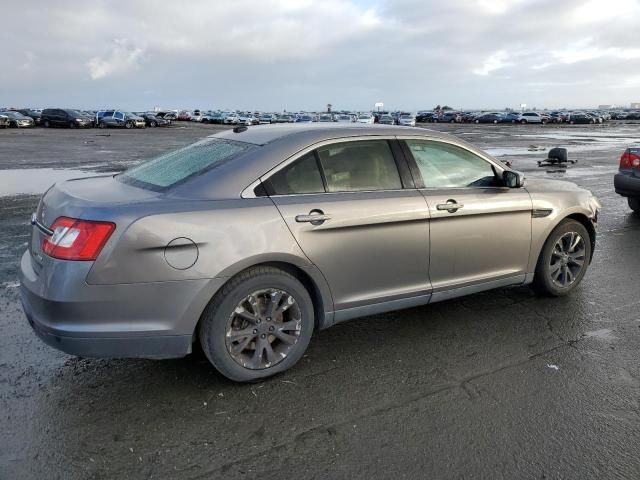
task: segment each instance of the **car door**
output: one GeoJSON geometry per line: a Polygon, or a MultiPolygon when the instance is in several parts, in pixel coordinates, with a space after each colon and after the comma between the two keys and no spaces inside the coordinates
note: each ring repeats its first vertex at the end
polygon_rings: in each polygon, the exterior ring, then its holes
{"type": "Polygon", "coordinates": [[[411,299],[413,305],[427,302],[429,298],[428,257],[429,246],[428,227],[429,211],[423,197],[413,186],[406,161],[393,153],[394,148],[402,156],[398,144],[386,139],[353,139],[326,142],[314,149],[309,149],[264,181],[270,195],[306,256],[318,267],[328,281],[333,297],[337,321],[364,313],[395,309],[388,306],[396,300],[396,308],[408,305],[402,300],[411,299]],[[365,311],[358,309],[378,303],[379,308],[365,311]]]}
{"type": "Polygon", "coordinates": [[[532,203],[529,193],[523,188],[507,188],[502,181],[503,166],[488,159],[462,145],[435,139],[406,138],[402,143],[420,191],[426,199],[430,213],[430,274],[435,301],[437,292],[489,283],[495,286],[524,282],[531,246],[531,223],[532,203]]]}

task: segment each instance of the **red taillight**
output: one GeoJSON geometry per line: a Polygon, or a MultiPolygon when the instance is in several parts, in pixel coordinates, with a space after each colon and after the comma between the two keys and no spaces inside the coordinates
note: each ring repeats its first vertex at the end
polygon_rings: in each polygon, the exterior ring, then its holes
{"type": "Polygon", "coordinates": [[[42,245],[43,252],[52,257],[65,260],[95,260],[112,233],[115,229],[115,223],[82,220],[65,217],[59,217],[51,227],[53,235],[44,239],[42,245]]]}
{"type": "Polygon", "coordinates": [[[637,153],[626,150],[623,154],[620,159],[620,163],[619,168],[622,169],[640,169],[640,157],[637,153]]]}

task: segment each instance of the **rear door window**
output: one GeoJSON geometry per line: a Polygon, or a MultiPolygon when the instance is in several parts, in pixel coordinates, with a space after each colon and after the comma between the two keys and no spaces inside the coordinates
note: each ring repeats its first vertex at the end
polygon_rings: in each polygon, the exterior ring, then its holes
{"type": "Polygon", "coordinates": [[[313,151],[304,156],[279,171],[270,177],[268,183],[273,194],[281,195],[320,193],[324,193],[325,191],[321,174],[313,151]]]}
{"type": "Polygon", "coordinates": [[[236,158],[249,151],[259,147],[253,144],[213,138],[209,138],[188,146],[159,156],[126,171],[115,177],[122,182],[154,190],[164,190],[184,181],[191,177],[201,174],[236,158]]]}
{"type": "Polygon", "coordinates": [[[326,180],[327,191],[332,192],[390,190],[403,189],[399,173],[389,143],[385,140],[367,140],[361,141],[343,142],[321,147],[317,151],[326,180]]]}

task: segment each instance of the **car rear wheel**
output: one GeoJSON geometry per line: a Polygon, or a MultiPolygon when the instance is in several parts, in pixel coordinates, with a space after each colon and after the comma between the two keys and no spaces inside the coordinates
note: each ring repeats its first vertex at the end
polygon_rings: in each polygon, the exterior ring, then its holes
{"type": "Polygon", "coordinates": [[[98,127],[102,129],[106,128],[106,126],[104,122],[99,122],[98,127]]]}
{"type": "Polygon", "coordinates": [[[628,200],[628,204],[631,209],[637,214],[640,214],[640,197],[629,197],[628,200]]]}
{"type": "Polygon", "coordinates": [[[44,127],[49,128],[50,126],[50,122],[47,120],[45,120],[44,125],[44,127]]]}
{"type": "Polygon", "coordinates": [[[73,129],[74,128],[76,127],[75,123],[73,122],[69,122],[69,128],[73,129]]]}
{"type": "Polygon", "coordinates": [[[526,120],[522,120],[519,122],[523,125],[527,123],[527,121],[526,120]]]}
{"type": "Polygon", "coordinates": [[[285,271],[271,267],[255,267],[236,275],[213,298],[203,313],[199,328],[199,337],[202,348],[208,359],[221,374],[232,380],[241,382],[256,381],[289,369],[302,357],[312,336],[314,325],[314,311],[310,295],[300,281],[285,271]]]}
{"type": "Polygon", "coordinates": [[[585,274],[591,258],[591,241],[587,229],[580,223],[571,219],[565,219],[552,232],[547,239],[540,254],[536,268],[535,275],[532,287],[537,294],[545,296],[563,296],[571,292],[581,281],[585,274]]]}
{"type": "Polygon", "coordinates": [[[132,129],[134,126],[132,121],[127,121],[125,124],[125,128],[130,129],[132,129]]]}

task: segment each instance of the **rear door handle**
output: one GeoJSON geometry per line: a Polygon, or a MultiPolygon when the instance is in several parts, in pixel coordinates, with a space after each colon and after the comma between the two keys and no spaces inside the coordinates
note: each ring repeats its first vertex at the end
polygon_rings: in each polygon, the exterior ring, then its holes
{"type": "Polygon", "coordinates": [[[313,209],[306,215],[297,215],[294,220],[299,223],[310,223],[313,225],[321,225],[326,221],[331,219],[331,216],[326,214],[321,210],[317,209],[313,209]]]}
{"type": "Polygon", "coordinates": [[[463,208],[465,206],[462,204],[457,203],[454,199],[453,199],[449,199],[446,203],[436,205],[436,209],[440,211],[447,211],[450,213],[454,213],[458,210],[463,208]]]}

